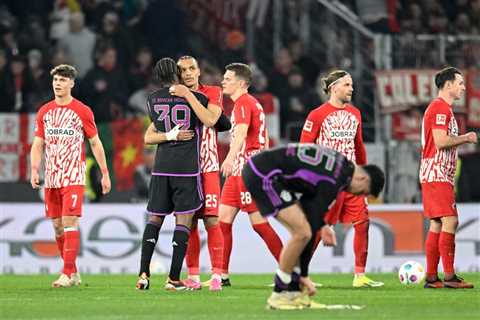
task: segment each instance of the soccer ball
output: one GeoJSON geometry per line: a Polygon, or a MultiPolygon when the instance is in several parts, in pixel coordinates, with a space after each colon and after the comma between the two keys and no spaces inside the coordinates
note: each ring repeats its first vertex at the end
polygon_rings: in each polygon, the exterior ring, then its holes
{"type": "Polygon", "coordinates": [[[413,261],[407,261],[401,266],[398,272],[399,279],[402,284],[407,285],[414,284],[418,284],[424,279],[425,275],[425,270],[421,264],[417,262],[413,261]]]}

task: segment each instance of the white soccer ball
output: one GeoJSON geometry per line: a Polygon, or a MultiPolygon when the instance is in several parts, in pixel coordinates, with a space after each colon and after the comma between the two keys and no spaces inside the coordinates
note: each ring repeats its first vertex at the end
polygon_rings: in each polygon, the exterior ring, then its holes
{"type": "Polygon", "coordinates": [[[424,279],[425,275],[425,270],[421,264],[415,261],[407,261],[401,266],[398,272],[398,276],[401,283],[405,285],[418,284],[424,279]]]}

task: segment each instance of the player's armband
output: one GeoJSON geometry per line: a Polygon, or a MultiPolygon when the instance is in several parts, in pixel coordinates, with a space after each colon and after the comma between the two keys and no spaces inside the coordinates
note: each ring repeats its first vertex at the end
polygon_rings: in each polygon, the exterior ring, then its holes
{"type": "Polygon", "coordinates": [[[219,132],[222,132],[227,131],[231,129],[231,123],[228,117],[227,118],[223,112],[215,124],[214,128],[215,127],[219,132]]]}

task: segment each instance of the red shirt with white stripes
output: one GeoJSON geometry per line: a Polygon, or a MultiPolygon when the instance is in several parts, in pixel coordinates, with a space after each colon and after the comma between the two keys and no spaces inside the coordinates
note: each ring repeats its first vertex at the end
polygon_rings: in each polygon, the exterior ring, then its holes
{"type": "Polygon", "coordinates": [[[437,149],[434,142],[432,130],[437,129],[444,130],[450,136],[458,136],[459,131],[458,126],[451,107],[446,101],[441,98],[436,98],[430,104],[425,111],[422,123],[421,141],[422,145],[422,153],[419,177],[421,183],[442,182],[446,182],[454,185],[457,157],[457,148],[453,147],[441,150],[437,149]]]}
{"type": "Polygon", "coordinates": [[[86,168],[85,159],[85,148],[84,143],[85,137],[89,139],[95,136],[97,132],[93,114],[90,108],[74,98],[68,105],[60,106],[53,100],[43,105],[39,110],[36,117],[35,136],[44,139],[45,145],[45,188],[57,188],[66,187],[72,185],[84,185],[86,168]]]}
{"type": "Polygon", "coordinates": [[[344,108],[338,108],[327,102],[310,112],[303,127],[301,135],[300,142],[307,143],[316,143],[340,152],[349,160],[359,165],[364,165],[367,161],[365,147],[362,136],[362,123],[360,111],[352,105],[346,104],[344,108]]]}
{"type": "MultiPolygon", "coordinates": [[[[217,131],[214,127],[210,127],[203,126],[200,147],[200,164],[202,173],[219,171],[220,165],[219,167],[218,146],[217,131]]],[[[221,88],[217,86],[211,86],[199,84],[198,91],[202,93],[208,97],[210,103],[214,104],[218,106],[223,110],[223,96],[221,88]]]]}

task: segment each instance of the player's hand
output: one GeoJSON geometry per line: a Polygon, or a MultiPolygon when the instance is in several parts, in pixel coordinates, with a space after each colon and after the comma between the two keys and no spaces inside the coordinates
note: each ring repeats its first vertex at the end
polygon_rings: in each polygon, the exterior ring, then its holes
{"type": "Polygon", "coordinates": [[[300,277],[300,283],[303,288],[305,288],[309,296],[312,296],[316,294],[317,290],[315,286],[309,277],[300,277]]]}
{"type": "Polygon", "coordinates": [[[179,130],[178,133],[177,137],[177,141],[186,141],[191,140],[194,136],[195,132],[192,130],[179,130]]]}
{"type": "Polygon", "coordinates": [[[464,135],[467,137],[467,141],[470,143],[476,143],[474,144],[478,143],[478,137],[476,133],[472,131],[473,132],[469,132],[464,135]]]}
{"type": "Polygon", "coordinates": [[[322,227],[321,232],[321,238],[323,242],[324,246],[329,246],[329,247],[338,245],[337,244],[337,242],[335,232],[332,226],[326,225],[322,227]]]}
{"type": "Polygon", "coordinates": [[[37,170],[32,170],[31,173],[31,179],[30,181],[33,189],[37,189],[40,188],[40,179],[39,174],[37,170]]]}
{"type": "Polygon", "coordinates": [[[178,137],[180,130],[181,124],[178,124],[172,129],[165,134],[166,136],[167,141],[175,141],[179,138],[178,137]]]}
{"type": "Polygon", "coordinates": [[[170,86],[169,91],[170,94],[176,96],[182,97],[186,97],[189,92],[190,94],[190,91],[186,86],[179,84],[175,85],[170,86]]]}
{"type": "Polygon", "coordinates": [[[222,164],[221,169],[222,173],[224,177],[228,177],[232,175],[233,174],[233,170],[234,160],[227,157],[222,164]]]}
{"type": "Polygon", "coordinates": [[[108,174],[104,174],[102,177],[101,181],[102,189],[102,194],[106,194],[110,192],[111,188],[111,182],[110,178],[108,174]]]}

